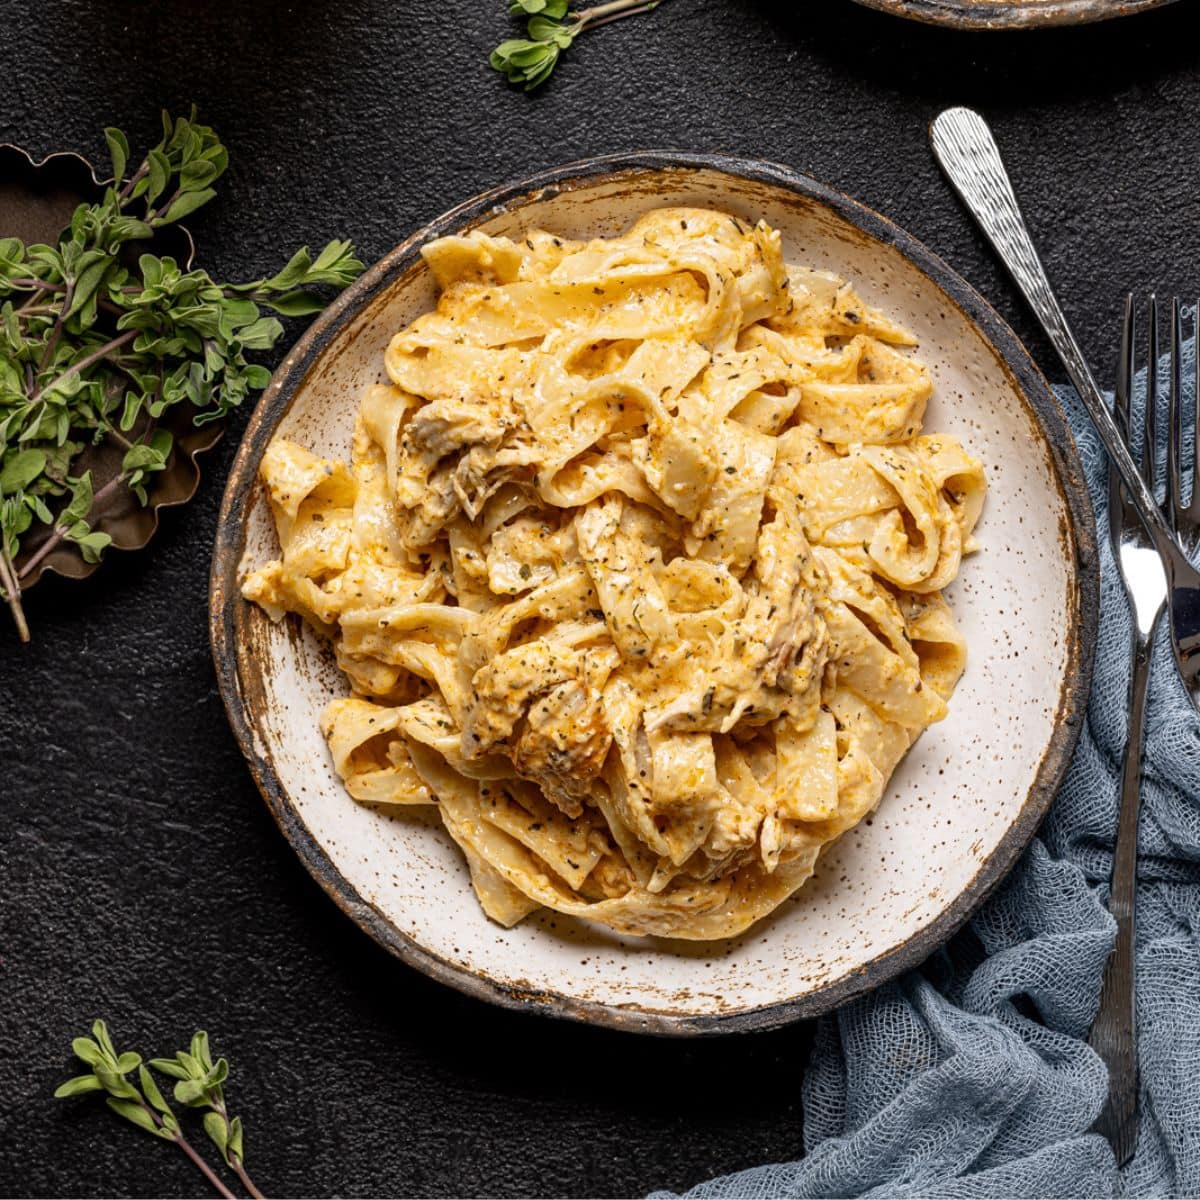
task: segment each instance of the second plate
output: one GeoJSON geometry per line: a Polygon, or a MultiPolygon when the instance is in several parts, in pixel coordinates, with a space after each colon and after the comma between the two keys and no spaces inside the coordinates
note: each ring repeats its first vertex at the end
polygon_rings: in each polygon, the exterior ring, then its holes
{"type": "Polygon", "coordinates": [[[1072,25],[1103,21],[1168,4],[1175,0],[857,0],[862,4],[901,16],[929,23],[965,29],[994,30],[1072,25]]]}

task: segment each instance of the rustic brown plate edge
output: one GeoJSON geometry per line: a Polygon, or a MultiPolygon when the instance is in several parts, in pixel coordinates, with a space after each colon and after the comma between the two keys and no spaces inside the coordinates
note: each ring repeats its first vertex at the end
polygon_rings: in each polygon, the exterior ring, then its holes
{"type": "Polygon", "coordinates": [[[1174,0],[1051,0],[1045,3],[1032,3],[1027,0],[1000,2],[996,0],[856,0],[860,4],[901,17],[926,23],[976,31],[1043,28],[1093,23],[1110,20],[1174,3],[1174,0]]]}
{"type": "Polygon", "coordinates": [[[1057,400],[1023,345],[995,310],[939,257],[887,219],[821,183],[785,166],[720,154],[644,151],[597,157],[565,165],[489,191],[456,206],[405,240],[365,273],[318,318],[290,352],[256,408],[233,463],[219,515],[210,582],[210,625],[215,671],[231,725],[271,814],[313,877],[348,916],[391,953],[435,979],[469,995],[507,1007],[629,1031],[671,1036],[704,1036],[769,1029],[822,1014],[916,966],[961,927],[1016,863],[1048,810],[1069,765],[1085,715],[1091,680],[1100,595],[1094,518],[1077,450],[1057,400]],[[326,348],[363,305],[410,268],[423,244],[536,194],[618,174],[707,170],[780,187],[822,204],[868,236],[895,248],[937,285],[978,328],[1016,384],[1046,436],[1059,486],[1071,517],[1064,549],[1075,566],[1075,609],[1065,636],[1068,654],[1054,732],[1022,810],[973,879],[945,911],[909,939],[832,984],[799,998],[724,1014],[683,1014],[603,1004],[545,991],[526,991],[500,984],[448,962],[417,944],[360,896],[331,861],[294,809],[252,724],[239,669],[238,647],[248,606],[240,596],[238,573],[245,546],[245,531],[260,457],[295,393],[326,348]]]}

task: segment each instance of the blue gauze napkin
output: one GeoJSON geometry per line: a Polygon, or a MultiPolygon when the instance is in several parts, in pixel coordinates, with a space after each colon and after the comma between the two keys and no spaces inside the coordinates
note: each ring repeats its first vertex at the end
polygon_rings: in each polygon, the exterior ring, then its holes
{"type": "Polygon", "coordinates": [[[1080,1197],[1200,1195],[1200,725],[1171,662],[1165,619],[1156,646],[1148,706],[1137,903],[1137,974],[1141,1121],[1135,1159],[1119,1171],[1107,1141],[1089,1130],[1107,1094],[1107,1071],[1086,1043],[1116,927],[1105,909],[1116,825],[1130,663],[1130,616],[1108,540],[1106,506],[1107,463],[1098,437],[1073,389],[1057,393],[1077,440],[1097,517],[1102,576],[1100,629],[1088,718],[1065,784],[1040,832],[1005,883],[961,933],[920,968],[821,1019],[803,1082],[803,1159],[763,1166],[701,1184],[688,1197],[1080,1197]]]}

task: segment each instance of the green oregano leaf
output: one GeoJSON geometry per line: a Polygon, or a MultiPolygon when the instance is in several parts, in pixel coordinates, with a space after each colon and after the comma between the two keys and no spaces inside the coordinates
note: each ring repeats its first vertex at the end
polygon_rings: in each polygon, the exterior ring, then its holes
{"type": "Polygon", "coordinates": [[[171,1111],[149,1070],[144,1065],[139,1067],[138,1077],[142,1092],[148,1101],[159,1113],[170,1114],[171,1111]]]}
{"type": "Polygon", "coordinates": [[[71,492],[71,499],[60,515],[60,523],[66,526],[71,526],[85,519],[90,511],[93,501],[93,492],[91,472],[87,471],[74,482],[71,492]]]}
{"type": "Polygon", "coordinates": [[[174,1098],[178,1103],[189,1106],[193,1106],[203,1103],[205,1090],[203,1082],[193,1078],[189,1078],[176,1083],[173,1090],[174,1098]]]}
{"type": "Polygon", "coordinates": [[[148,171],[145,195],[147,202],[152,205],[165,191],[171,175],[170,163],[165,155],[159,148],[150,151],[147,157],[148,171]]]}
{"type": "Polygon", "coordinates": [[[225,1120],[216,1112],[207,1112],[203,1119],[203,1126],[205,1131],[221,1153],[227,1164],[229,1160],[228,1149],[228,1131],[225,1120]]]}
{"type": "Polygon", "coordinates": [[[89,563],[95,563],[99,561],[103,552],[112,542],[111,536],[105,532],[88,530],[86,526],[76,526],[69,534],[70,539],[78,546],[85,561],[89,563]]]}
{"type": "Polygon", "coordinates": [[[174,200],[163,215],[162,220],[168,224],[182,219],[209,202],[217,194],[213,188],[204,188],[199,190],[183,193],[174,200]]]}
{"type": "Polygon", "coordinates": [[[230,1123],[229,1128],[228,1148],[230,1157],[240,1162],[244,1161],[243,1140],[243,1129],[240,1117],[234,1117],[230,1123]]]}
{"type": "Polygon", "coordinates": [[[158,1134],[158,1127],[150,1113],[135,1101],[124,1099],[118,1099],[110,1096],[106,1101],[109,1108],[118,1115],[129,1121],[142,1129],[153,1134],[158,1134]]]}
{"type": "Polygon", "coordinates": [[[40,476],[46,467],[46,453],[37,447],[8,453],[4,458],[0,471],[0,495],[20,492],[40,476]]]}
{"type": "Polygon", "coordinates": [[[75,1077],[61,1084],[54,1092],[54,1098],[66,1098],[94,1091],[103,1090],[103,1085],[94,1073],[75,1077]]]}
{"type": "Polygon", "coordinates": [[[161,1073],[180,1080],[189,1078],[185,1068],[174,1059],[156,1058],[149,1060],[149,1066],[161,1073]]]}
{"type": "Polygon", "coordinates": [[[113,177],[115,185],[120,186],[123,181],[129,157],[129,146],[127,138],[121,130],[110,127],[105,129],[105,136],[112,164],[113,177]]]}

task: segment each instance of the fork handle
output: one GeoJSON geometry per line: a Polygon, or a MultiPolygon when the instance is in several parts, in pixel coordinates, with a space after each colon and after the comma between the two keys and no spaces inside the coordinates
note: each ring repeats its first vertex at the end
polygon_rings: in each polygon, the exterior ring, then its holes
{"type": "Polygon", "coordinates": [[[1140,789],[1146,701],[1156,620],[1147,634],[1134,628],[1133,671],[1130,688],[1130,716],[1123,762],[1120,812],[1114,857],[1109,907],[1117,925],[1116,943],[1105,972],[1099,1009],[1088,1041],[1109,1069],[1109,1088],[1106,1102],[1094,1127],[1111,1143],[1119,1167],[1124,1165],[1133,1157],[1137,1135],[1138,1066],[1137,1059],[1135,970],[1135,898],[1140,789]]]}
{"type": "Polygon", "coordinates": [[[1163,556],[1177,554],[1172,537],[1153,496],[1132,459],[1055,296],[1020,209],[992,133],[983,118],[971,109],[959,107],[943,111],[932,123],[930,134],[935,156],[952,185],[993,246],[1046,331],[1099,432],[1112,462],[1118,469],[1140,517],[1163,556]]]}

